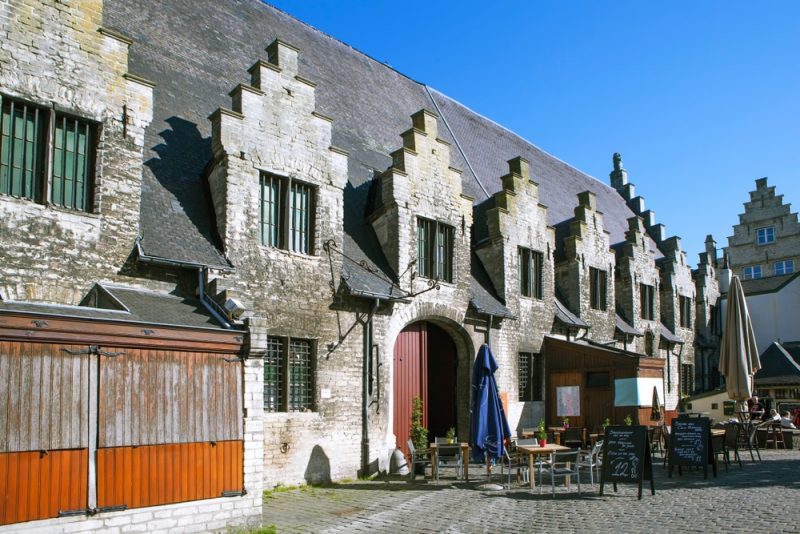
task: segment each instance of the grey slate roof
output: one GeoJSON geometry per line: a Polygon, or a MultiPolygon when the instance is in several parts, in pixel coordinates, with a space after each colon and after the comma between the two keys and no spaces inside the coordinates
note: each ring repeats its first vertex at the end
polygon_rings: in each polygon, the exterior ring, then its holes
{"type": "Polygon", "coordinates": [[[744,280],[740,279],[745,296],[776,292],[780,290],[800,275],[800,271],[790,275],[773,276],[757,279],[744,280]]]}
{"type": "Polygon", "coordinates": [[[760,356],[761,368],[755,375],[755,380],[757,384],[800,384],[800,346],[796,343],[792,343],[782,344],[774,341],[760,356]]]}
{"type": "Polygon", "coordinates": [[[211,316],[197,300],[139,289],[97,284],[90,294],[100,288],[101,292],[111,295],[111,299],[101,297],[100,307],[86,305],[76,306],[22,302],[0,302],[0,311],[35,313],[37,314],[89,318],[103,320],[202,328],[223,329],[211,316]]]}
{"type": "Polygon", "coordinates": [[[676,344],[684,344],[684,342],[681,338],[677,336],[667,327],[662,323],[660,323],[661,337],[671,343],[676,344]]]}
{"type": "Polygon", "coordinates": [[[565,325],[582,328],[589,328],[588,324],[569,310],[558,298],[554,298],[555,306],[555,318],[565,325]]]}
{"type": "Polygon", "coordinates": [[[632,326],[628,323],[617,313],[615,316],[615,326],[617,330],[626,335],[643,336],[642,332],[632,326]]]}
{"type": "MultiPolygon", "coordinates": [[[[130,50],[130,72],[154,81],[154,119],[144,138],[146,150],[141,213],[142,248],[145,255],[224,268],[229,265],[221,251],[203,172],[211,158],[209,114],[219,107],[230,107],[228,92],[240,82],[249,83],[247,69],[259,59],[267,58],[263,48],[277,37],[300,49],[300,75],[316,83],[317,110],[333,119],[333,145],[349,151],[349,182],[345,190],[344,251],[358,262],[363,260],[393,278],[370,226],[364,222],[371,178],[391,164],[389,154],[401,146],[400,133],[410,128],[410,115],[423,108],[443,114],[438,136],[452,144],[452,166],[462,169],[463,190],[480,204],[501,188],[500,177],[507,173],[507,160],[521,154],[531,162],[533,179],[540,184],[540,201],[548,207],[548,223],[553,225],[572,216],[579,191],[594,190],[612,243],[623,240],[628,218],[634,215],[619,195],[608,186],[544,152],[508,130],[471,111],[441,93],[433,91],[369,57],[274,8],[255,0],[220,2],[184,0],[106,0],[103,24],[136,39],[130,50]],[[471,172],[457,146],[461,146],[476,173],[471,172]],[[458,139],[456,143],[444,121],[458,139]]],[[[503,306],[497,296],[478,280],[472,280],[478,306],[488,308],[503,306]]],[[[475,235],[478,239],[485,230],[481,218],[476,216],[475,235]]],[[[372,287],[373,282],[357,275],[352,280],[372,287]]]]}

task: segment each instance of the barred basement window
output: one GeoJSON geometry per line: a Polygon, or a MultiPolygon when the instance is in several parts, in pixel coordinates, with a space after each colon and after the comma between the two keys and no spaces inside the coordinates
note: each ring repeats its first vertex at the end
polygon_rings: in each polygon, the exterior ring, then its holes
{"type": "Polygon", "coordinates": [[[520,288],[520,292],[523,296],[543,299],[543,253],[531,250],[523,247],[519,247],[520,261],[519,276],[520,288]]]}
{"type": "Polygon", "coordinates": [[[453,241],[454,231],[453,227],[439,222],[418,217],[418,272],[420,276],[449,282],[453,282],[453,241]]]}
{"type": "Polygon", "coordinates": [[[264,410],[270,412],[287,412],[310,411],[314,409],[314,380],[315,362],[313,350],[313,342],[308,340],[269,336],[267,340],[267,349],[264,355],[264,410]]]}
{"type": "Polygon", "coordinates": [[[643,320],[654,320],[655,315],[654,306],[654,287],[646,284],[640,284],[640,315],[643,320]]]}
{"type": "Polygon", "coordinates": [[[536,353],[520,352],[518,358],[519,401],[538,401],[542,400],[541,389],[541,377],[542,373],[541,364],[541,355],[536,353]]]}
{"type": "Polygon", "coordinates": [[[590,304],[593,309],[603,310],[607,310],[607,273],[605,271],[590,267],[590,304]]]}
{"type": "Polygon", "coordinates": [[[47,200],[55,205],[82,211],[91,211],[92,206],[97,127],[93,123],[42,107],[29,104],[0,95],[2,102],[0,117],[0,194],[8,195],[40,202],[47,200]],[[49,177],[47,173],[48,162],[51,170],[49,177]]]}
{"type": "Polygon", "coordinates": [[[694,366],[690,364],[682,364],[680,372],[680,391],[682,395],[691,395],[694,390],[694,366]]]}
{"type": "Polygon", "coordinates": [[[680,326],[684,328],[692,328],[692,298],[684,296],[679,296],[680,316],[680,326]]]}
{"type": "Polygon", "coordinates": [[[261,245],[283,249],[304,254],[313,254],[313,212],[314,190],[312,186],[268,173],[262,173],[260,180],[259,226],[259,241],[261,245]]]}

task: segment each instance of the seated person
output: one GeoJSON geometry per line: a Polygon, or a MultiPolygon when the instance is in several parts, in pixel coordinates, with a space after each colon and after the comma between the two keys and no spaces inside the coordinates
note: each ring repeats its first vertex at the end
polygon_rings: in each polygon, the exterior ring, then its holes
{"type": "Polygon", "coordinates": [[[769,421],[771,422],[778,423],[781,421],[781,417],[775,409],[771,409],[770,412],[769,421]]]}
{"type": "Polygon", "coordinates": [[[784,411],[781,415],[780,420],[781,426],[785,428],[795,429],[797,428],[792,419],[789,411],[784,411]]]}
{"type": "Polygon", "coordinates": [[[753,396],[748,402],[749,406],[749,410],[750,416],[752,420],[760,420],[764,417],[765,410],[763,406],[760,402],[758,396],[753,396]]]}

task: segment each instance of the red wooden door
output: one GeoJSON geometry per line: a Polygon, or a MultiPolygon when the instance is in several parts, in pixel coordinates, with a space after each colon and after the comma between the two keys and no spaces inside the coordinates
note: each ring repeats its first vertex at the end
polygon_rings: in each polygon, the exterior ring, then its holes
{"type": "Polygon", "coordinates": [[[427,386],[426,382],[427,356],[427,325],[423,322],[417,322],[406,327],[398,336],[395,343],[393,359],[394,363],[393,383],[394,401],[394,431],[398,445],[405,454],[409,454],[407,444],[410,434],[410,424],[412,401],[416,395],[423,399],[423,423],[427,428],[427,386]]]}

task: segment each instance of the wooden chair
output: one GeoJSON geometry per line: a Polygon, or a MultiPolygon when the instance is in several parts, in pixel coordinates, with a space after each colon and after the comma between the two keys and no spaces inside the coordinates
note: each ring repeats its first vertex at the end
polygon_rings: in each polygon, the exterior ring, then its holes
{"type": "Polygon", "coordinates": [[[561,444],[568,447],[573,448],[584,448],[583,435],[583,429],[579,428],[571,427],[565,430],[561,444]]]}
{"type": "Polygon", "coordinates": [[[730,452],[734,451],[734,458],[739,464],[740,468],[743,466],[738,451],[740,427],[735,424],[727,424],[725,427],[725,434],[723,440],[723,453],[726,466],[726,473],[730,462],[730,452]]]}
{"type": "Polygon", "coordinates": [[[776,450],[780,444],[780,448],[785,449],[786,447],[781,423],[779,422],[771,422],[767,425],[765,443],[765,449],[769,448],[771,443],[776,450]]]}

